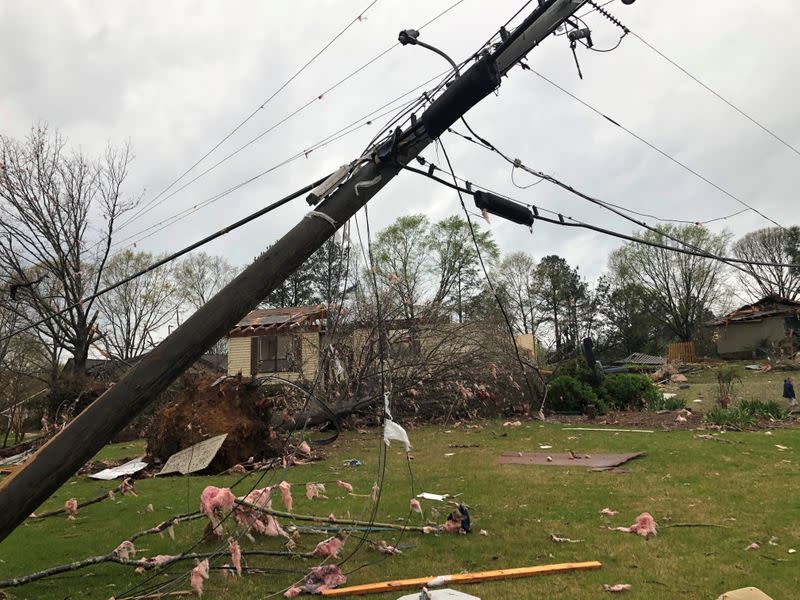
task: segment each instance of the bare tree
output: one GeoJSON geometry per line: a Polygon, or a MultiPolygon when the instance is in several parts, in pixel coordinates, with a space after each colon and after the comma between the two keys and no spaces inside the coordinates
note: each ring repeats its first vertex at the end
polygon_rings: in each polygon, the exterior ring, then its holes
{"type": "MultiPolygon", "coordinates": [[[[699,331],[703,321],[710,318],[713,310],[724,298],[726,289],[724,277],[724,264],[718,261],[631,242],[614,252],[609,261],[612,275],[620,285],[639,285],[645,292],[649,308],[663,326],[679,341],[690,342],[699,331]]],[[[667,238],[665,234],[684,241],[715,255],[724,255],[729,237],[728,233],[714,234],[702,226],[663,226],[663,232],[646,232],[640,237],[662,245],[678,245],[667,238]]]]}
{"type": "MultiPolygon", "coordinates": [[[[800,273],[794,272],[788,268],[752,265],[741,265],[746,272],[737,271],[738,281],[751,299],[759,299],[763,297],[773,295],[792,300],[800,298],[800,273]]],[[[734,244],[732,250],[736,257],[744,260],[760,262],[791,263],[791,257],[788,252],[789,246],[786,230],[776,227],[753,231],[745,235],[734,244]]]]}
{"type": "Polygon", "coordinates": [[[195,310],[201,307],[220,290],[232,280],[237,273],[237,269],[223,257],[210,255],[202,252],[191,255],[179,264],[174,273],[177,284],[182,296],[183,301],[195,310]]]}
{"type": "Polygon", "coordinates": [[[72,355],[73,374],[83,375],[90,344],[97,338],[95,300],[86,298],[98,290],[109,253],[114,226],[120,215],[134,205],[122,198],[122,189],[132,157],[128,145],[117,150],[109,147],[101,158],[93,160],[66,149],[66,142],[57,132],[51,133],[46,126],[34,127],[24,142],[0,135],[0,276],[10,285],[10,293],[3,299],[5,304],[19,319],[20,325],[29,326],[55,352],[63,351],[72,355]],[[35,324],[46,317],[47,322],[35,324]]]}
{"type": "MultiPolygon", "coordinates": [[[[154,338],[171,317],[179,301],[175,283],[172,276],[172,269],[167,265],[146,273],[116,288],[99,299],[101,317],[100,326],[102,337],[99,343],[108,356],[125,360],[135,358],[154,345],[154,338]]],[[[101,279],[104,286],[120,281],[144,269],[160,258],[144,252],[134,253],[128,249],[112,256],[108,261],[101,279]]]]}
{"type": "Polygon", "coordinates": [[[513,322],[517,331],[523,334],[535,332],[543,317],[539,313],[536,294],[538,286],[537,264],[534,258],[525,252],[513,252],[502,259],[497,270],[497,284],[501,287],[508,302],[513,322]]]}
{"type": "Polygon", "coordinates": [[[436,290],[432,302],[435,306],[444,306],[455,313],[460,323],[464,321],[465,306],[482,289],[483,275],[475,245],[477,245],[488,268],[499,258],[499,250],[490,232],[480,231],[478,224],[473,224],[475,239],[474,243],[468,222],[459,216],[452,216],[435,223],[430,229],[427,246],[430,250],[430,274],[436,281],[436,290]]]}
{"type": "Polygon", "coordinates": [[[425,215],[410,215],[401,217],[393,224],[382,230],[378,235],[373,246],[373,251],[378,275],[395,296],[397,304],[402,306],[405,318],[414,318],[416,307],[424,296],[425,276],[430,264],[428,250],[429,239],[428,235],[429,223],[425,215]]]}

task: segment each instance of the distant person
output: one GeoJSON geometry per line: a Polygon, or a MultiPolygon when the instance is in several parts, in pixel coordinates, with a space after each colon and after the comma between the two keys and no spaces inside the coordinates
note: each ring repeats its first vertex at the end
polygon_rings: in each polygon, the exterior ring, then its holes
{"type": "Polygon", "coordinates": [[[789,400],[789,406],[791,410],[795,410],[800,408],[800,405],[798,405],[793,384],[794,382],[792,377],[788,377],[784,381],[783,393],[783,397],[789,400]]]}

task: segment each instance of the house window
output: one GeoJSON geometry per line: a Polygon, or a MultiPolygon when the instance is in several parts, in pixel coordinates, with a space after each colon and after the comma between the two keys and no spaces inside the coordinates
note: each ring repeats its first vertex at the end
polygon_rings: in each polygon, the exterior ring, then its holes
{"type": "Polygon", "coordinates": [[[273,372],[285,372],[291,370],[293,361],[293,336],[259,336],[255,345],[256,357],[256,371],[260,373],[273,372]]]}

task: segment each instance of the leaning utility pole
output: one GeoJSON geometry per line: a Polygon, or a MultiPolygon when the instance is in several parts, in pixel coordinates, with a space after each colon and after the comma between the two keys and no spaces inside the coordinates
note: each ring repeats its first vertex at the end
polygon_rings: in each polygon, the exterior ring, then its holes
{"type": "Polygon", "coordinates": [[[0,540],[4,539],[45,500],[64,483],[155,397],[164,390],[218,340],[309,257],[430,143],[444,132],[471,108],[498,87],[502,76],[584,4],[587,0],[539,0],[539,6],[511,33],[504,32],[503,41],[494,49],[485,53],[415,120],[407,131],[396,133],[390,140],[375,148],[366,161],[360,163],[345,182],[332,180],[318,196],[327,197],[298,224],[164,340],[112,387],[34,454],[25,466],[0,484],[0,540]]]}

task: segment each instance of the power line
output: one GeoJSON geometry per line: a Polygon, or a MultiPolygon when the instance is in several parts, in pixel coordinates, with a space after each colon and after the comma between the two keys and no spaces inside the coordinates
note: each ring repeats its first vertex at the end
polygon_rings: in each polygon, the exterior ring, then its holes
{"type": "MultiPolygon", "coordinates": [[[[151,209],[147,207],[152,205],[165,193],[209,156],[248,122],[272,100],[279,94],[347,31],[353,25],[362,20],[363,16],[370,8],[376,4],[377,0],[372,0],[366,7],[318,51],[263,102],[256,108],[199,159],[174,180],[128,220],[120,226],[123,227],[151,209]]],[[[166,198],[158,203],[159,204],[167,199],[166,198]]]]}
{"type": "MultiPolygon", "coordinates": [[[[507,156],[494,145],[476,133],[469,125],[466,119],[462,117],[463,123],[479,142],[461,134],[461,136],[484,148],[497,154],[516,168],[520,168],[540,178],[540,181],[546,180],[585,200],[609,210],[635,224],[695,251],[707,252],[701,248],[678,238],[669,233],[651,226],[644,222],[625,214],[614,206],[577,190],[571,186],[562,182],[554,177],[526,166],[518,159],[513,160],[507,156]]],[[[761,279],[751,271],[729,261],[718,259],[730,266],[751,276],[763,283],[761,279]]],[[[768,283],[780,287],[774,280],[765,279],[768,283]]],[[[709,257],[716,258],[713,254],[707,253],[709,257]]]]}
{"type": "Polygon", "coordinates": [[[161,259],[147,267],[82,299],[78,302],[70,305],[38,321],[17,330],[1,338],[0,342],[16,335],[37,327],[55,317],[64,314],[86,302],[111,291],[192,251],[211,242],[276,209],[304,194],[312,190],[330,176],[329,174],[297,191],[233,223],[180,250],[161,259]]]}
{"type": "Polygon", "coordinates": [[[782,225],[753,206],[714,182],[657,146],[621,124],[582,99],[535,70],[531,69],[533,73],[551,85],[567,95],[635,138],[685,170],[748,209],[751,210],[778,227],[784,229],[782,225]]]}
{"type": "MultiPolygon", "coordinates": [[[[618,209],[641,217],[645,217],[666,223],[677,223],[685,225],[705,225],[719,221],[723,221],[742,214],[748,212],[750,208],[744,208],[728,215],[703,220],[675,219],[667,217],[661,217],[648,213],[640,212],[619,204],[603,200],[603,203],[618,209]]],[[[533,173],[534,177],[539,177],[539,180],[527,185],[521,185],[514,181],[514,170],[522,168],[530,173],[530,170],[524,168],[524,164],[513,161],[511,168],[511,182],[516,187],[522,190],[525,190],[539,184],[547,179],[533,173]]],[[[473,138],[454,129],[450,128],[449,132],[466,140],[474,143],[476,138],[480,141],[479,146],[493,151],[496,149],[484,139],[479,137],[471,128],[470,131],[475,137],[473,138]]],[[[464,124],[468,126],[465,120],[464,124]]]]}
{"type": "Polygon", "coordinates": [[[647,41],[635,32],[631,31],[631,34],[652,51],[658,55],[695,82],[769,135],[800,157],[800,150],[778,135],[759,121],[734,104],[690,72],[647,41]]]}
{"type": "MultiPolygon", "coordinates": [[[[296,116],[313,104],[320,101],[328,94],[386,55],[400,44],[395,43],[378,54],[314,97],[224,157],[178,188],[159,200],[156,204],[151,201],[128,220],[121,225],[119,229],[124,227],[134,220],[139,218],[223,164],[280,126],[296,116]]],[[[248,117],[200,159],[157,195],[156,199],[160,197],[182,179],[206,158],[258,112],[283,88],[280,88],[248,117]]],[[[434,22],[461,4],[465,0],[458,0],[422,25],[420,30],[434,22]]],[[[337,39],[359,18],[357,18],[338,34],[337,39]]],[[[315,58],[337,38],[335,38],[313,58],[315,58]]],[[[313,59],[302,68],[305,69],[313,59]]],[[[374,0],[369,7],[378,0],[374,0]]],[[[283,87],[289,84],[288,80],[283,87]]],[[[365,9],[359,16],[363,15],[365,9]]],[[[294,75],[298,75],[302,70],[294,75]]]]}
{"type": "MultiPolygon", "coordinates": [[[[721,256],[704,251],[698,251],[670,246],[596,226],[556,212],[503,195],[497,194],[507,200],[531,210],[533,218],[558,225],[584,228],[629,241],[679,253],[717,260],[724,262],[758,266],[780,267],[787,268],[800,268],[800,265],[760,261],[751,261],[730,257],[721,256]],[[556,219],[550,219],[540,216],[539,211],[549,213],[559,217],[556,219]]],[[[470,188],[474,183],[469,182],[469,187],[464,187],[448,182],[425,171],[404,164],[403,168],[433,180],[442,185],[472,195],[476,192],[470,188]]],[[[657,232],[665,237],[663,232],[657,232]]]]}
{"type": "Polygon", "coordinates": [[[248,179],[162,220],[114,243],[113,246],[118,246],[130,240],[137,238],[124,247],[129,247],[155,234],[241,188],[271,172],[303,157],[307,157],[310,153],[353,133],[365,126],[371,125],[375,119],[380,119],[395,110],[395,107],[370,119],[373,115],[398,101],[442,76],[444,72],[431,78],[380,107],[364,115],[342,128],[303,150],[296,153],[273,166],[256,174],[248,179]],[[137,237],[154,229],[156,230],[142,237],[137,237]],[[364,123],[358,124],[365,119],[369,119],[364,123]]]}

